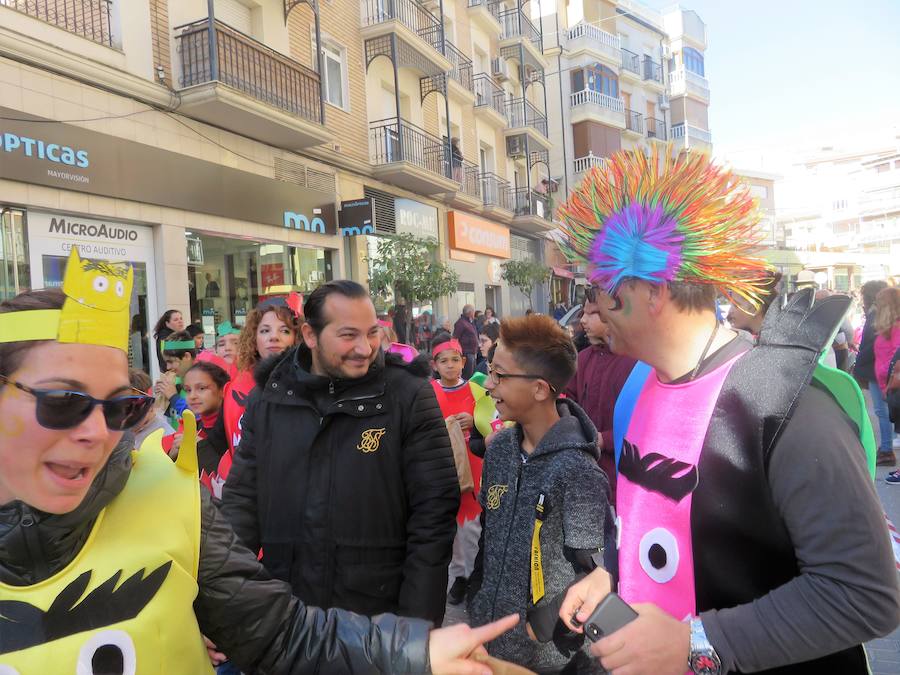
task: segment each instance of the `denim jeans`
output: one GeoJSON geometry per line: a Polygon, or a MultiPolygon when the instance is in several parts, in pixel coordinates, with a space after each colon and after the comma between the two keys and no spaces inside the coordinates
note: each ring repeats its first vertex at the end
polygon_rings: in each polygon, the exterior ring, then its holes
{"type": "Polygon", "coordinates": [[[876,381],[870,380],[868,383],[869,392],[872,400],[875,414],[878,420],[879,432],[879,451],[886,452],[892,451],[893,447],[894,427],[890,420],[888,407],[884,394],[876,381]]]}
{"type": "Polygon", "coordinates": [[[227,661],[216,668],[216,675],[241,675],[240,669],[235,665],[229,661],[227,661]]]}

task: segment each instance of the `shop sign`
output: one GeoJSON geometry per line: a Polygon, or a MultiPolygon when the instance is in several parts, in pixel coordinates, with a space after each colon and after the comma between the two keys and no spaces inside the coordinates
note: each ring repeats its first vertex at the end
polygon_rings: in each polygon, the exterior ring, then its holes
{"type": "Polygon", "coordinates": [[[342,236],[356,236],[374,234],[375,232],[372,199],[368,198],[354,200],[342,201],[339,213],[339,225],[342,236]]]}
{"type": "Polygon", "coordinates": [[[269,263],[267,264],[261,264],[260,269],[262,280],[262,286],[267,287],[281,285],[285,283],[284,263],[269,263]]]}
{"type": "Polygon", "coordinates": [[[137,251],[152,249],[152,231],[150,227],[83,218],[66,214],[28,211],[29,236],[53,241],[52,255],[67,256],[73,246],[77,247],[81,255],[85,257],[130,261],[143,259],[143,255],[137,251]]]}
{"type": "Polygon", "coordinates": [[[421,239],[439,239],[437,208],[412,200],[397,197],[394,204],[396,233],[407,233],[421,239]]]}
{"type": "Polygon", "coordinates": [[[510,234],[508,228],[503,227],[486,220],[458,211],[449,211],[448,216],[449,244],[452,248],[484,254],[499,258],[507,259],[511,257],[510,244],[510,234]]]}
{"type": "Polygon", "coordinates": [[[189,237],[186,238],[187,260],[188,264],[193,265],[204,265],[204,258],[202,242],[201,238],[189,237]]]}
{"type": "Polygon", "coordinates": [[[0,106],[0,131],[0,178],[225,217],[240,220],[327,234],[337,234],[334,194],[303,188],[293,184],[60,122],[47,124],[45,119],[0,106]]]}

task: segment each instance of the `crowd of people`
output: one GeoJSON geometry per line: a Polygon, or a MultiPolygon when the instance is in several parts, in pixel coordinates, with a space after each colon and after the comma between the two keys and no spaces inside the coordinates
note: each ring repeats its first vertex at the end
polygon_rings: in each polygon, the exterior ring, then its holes
{"type": "Polygon", "coordinates": [[[423,313],[411,321],[406,306],[380,317],[365,287],[350,280],[328,281],[304,298],[269,299],[251,311],[240,329],[222,321],[211,349],[177,309],[163,313],[154,330],[161,378],[127,368],[129,266],[70,258],[62,289],[32,291],[0,304],[0,672],[181,673],[383,672],[388,673],[565,673],[867,673],[863,644],[900,624],[900,587],[884,517],[873,483],[874,466],[895,464],[895,431],[900,428],[900,288],[876,281],[862,286],[862,325],[847,324],[850,297],[804,289],[785,295],[780,277],[754,254],[754,213],[749,191],[702,155],[657,156],[621,152],[589,177],[560,209],[564,252],[591,272],[575,336],[560,314],[503,318],[466,304],[455,321],[423,313]],[[468,622],[442,628],[447,604],[466,606],[468,622]],[[868,420],[867,399],[878,417],[877,436],[868,420]]]}

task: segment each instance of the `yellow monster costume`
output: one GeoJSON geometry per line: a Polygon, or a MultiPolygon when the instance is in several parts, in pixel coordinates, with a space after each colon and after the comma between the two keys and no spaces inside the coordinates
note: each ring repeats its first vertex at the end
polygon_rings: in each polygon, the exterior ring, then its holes
{"type": "MultiPolygon", "coordinates": [[[[212,670],[192,606],[197,593],[200,535],[200,497],[196,451],[196,420],[188,410],[184,416],[184,435],[177,463],[173,463],[160,448],[161,432],[149,437],[133,457],[133,466],[124,489],[98,516],[85,544],[70,564],[53,576],[32,586],[0,585],[0,675],[135,675],[204,674],[212,670]]],[[[124,348],[127,344],[128,312],[133,275],[129,266],[81,260],[73,248],[62,288],[68,297],[62,310],[33,310],[0,315],[0,339],[6,341],[47,339],[124,348]]]]}

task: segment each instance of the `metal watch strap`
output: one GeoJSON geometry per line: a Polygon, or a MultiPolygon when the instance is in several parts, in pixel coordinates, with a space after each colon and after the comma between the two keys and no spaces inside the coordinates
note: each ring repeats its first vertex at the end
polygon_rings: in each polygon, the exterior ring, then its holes
{"type": "Polygon", "coordinates": [[[690,622],[690,649],[688,667],[695,675],[719,675],[721,671],[721,662],[715,650],[707,638],[702,622],[699,617],[693,617],[690,622]]]}

